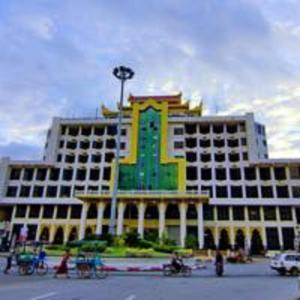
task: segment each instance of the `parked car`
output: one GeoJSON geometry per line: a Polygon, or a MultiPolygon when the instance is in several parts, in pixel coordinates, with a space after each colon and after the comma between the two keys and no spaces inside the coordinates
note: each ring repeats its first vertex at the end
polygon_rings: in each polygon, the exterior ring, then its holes
{"type": "Polygon", "coordinates": [[[274,256],[271,260],[270,266],[272,269],[277,271],[282,276],[288,273],[295,276],[300,272],[300,253],[282,253],[274,256]]]}

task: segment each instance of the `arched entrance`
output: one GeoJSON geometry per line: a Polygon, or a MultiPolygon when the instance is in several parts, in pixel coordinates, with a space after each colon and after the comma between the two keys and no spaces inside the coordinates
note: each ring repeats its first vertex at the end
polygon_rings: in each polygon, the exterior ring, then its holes
{"type": "Polygon", "coordinates": [[[76,240],[78,235],[77,233],[77,229],[76,227],[72,227],[72,228],[69,234],[68,240],[69,242],[72,241],[76,240]]]}
{"type": "Polygon", "coordinates": [[[49,241],[49,229],[48,227],[44,227],[40,235],[39,240],[42,241],[49,241]]]}
{"type": "Polygon", "coordinates": [[[156,219],[156,221],[159,217],[159,213],[157,205],[153,204],[151,204],[146,206],[145,215],[145,219],[156,219]]]}
{"type": "Polygon", "coordinates": [[[86,240],[90,239],[93,234],[92,228],[90,226],[86,228],[85,233],[85,239],[88,239],[86,240]]]}
{"type": "Polygon", "coordinates": [[[220,250],[226,250],[231,248],[230,243],[229,237],[228,233],[226,229],[222,229],[220,233],[219,241],[219,245],[218,245],[220,250]]]}
{"type": "Polygon", "coordinates": [[[190,204],[188,205],[187,214],[187,219],[197,219],[198,216],[195,204],[190,204]]]}
{"type": "Polygon", "coordinates": [[[245,247],[245,239],[244,232],[240,229],[238,229],[235,236],[235,248],[236,250],[240,249],[244,249],[245,247]]]}
{"type": "Polygon", "coordinates": [[[87,219],[96,219],[97,217],[97,207],[95,203],[91,203],[88,210],[87,215],[87,219]]]}
{"type": "Polygon", "coordinates": [[[252,231],[251,242],[251,246],[250,251],[251,249],[251,254],[261,254],[264,249],[260,233],[259,232],[257,229],[255,229],[252,231]]]}
{"type": "Polygon", "coordinates": [[[63,240],[64,236],[63,228],[62,227],[58,227],[55,234],[53,242],[55,244],[63,244],[63,240]]]}
{"type": "Polygon", "coordinates": [[[137,205],[132,203],[129,203],[128,205],[127,203],[124,214],[124,219],[137,219],[138,217],[138,212],[137,205]]]}
{"type": "Polygon", "coordinates": [[[207,249],[215,249],[216,247],[214,240],[214,238],[211,230],[207,228],[206,230],[205,228],[204,239],[204,248],[207,249]]]}
{"type": "Polygon", "coordinates": [[[167,206],[166,213],[166,219],[179,219],[180,217],[179,209],[177,204],[170,204],[167,206]]]}

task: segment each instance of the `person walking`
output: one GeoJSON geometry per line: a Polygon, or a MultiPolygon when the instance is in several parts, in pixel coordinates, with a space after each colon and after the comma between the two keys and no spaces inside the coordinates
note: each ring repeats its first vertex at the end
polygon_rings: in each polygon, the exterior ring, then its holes
{"type": "Polygon", "coordinates": [[[68,271],[68,265],[67,265],[70,258],[71,257],[69,249],[67,249],[63,257],[62,258],[60,265],[59,265],[57,270],[54,276],[55,278],[59,275],[65,275],[66,278],[69,278],[68,271]]]}
{"type": "Polygon", "coordinates": [[[6,266],[4,270],[4,274],[8,274],[11,269],[12,265],[12,261],[14,254],[15,256],[15,252],[12,248],[7,255],[6,266]]]}

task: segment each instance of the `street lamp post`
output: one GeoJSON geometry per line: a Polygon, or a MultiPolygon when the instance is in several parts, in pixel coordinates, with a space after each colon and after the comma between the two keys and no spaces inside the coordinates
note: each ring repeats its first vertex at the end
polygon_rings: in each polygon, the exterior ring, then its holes
{"type": "Polygon", "coordinates": [[[114,76],[121,81],[120,104],[118,116],[117,131],[116,155],[115,162],[115,167],[112,196],[110,216],[109,227],[109,233],[113,235],[115,234],[116,224],[116,218],[117,196],[118,191],[119,171],[120,148],[121,130],[122,123],[123,113],[124,87],[125,81],[133,78],[134,72],[129,68],[122,66],[114,68],[113,73],[114,76]]]}

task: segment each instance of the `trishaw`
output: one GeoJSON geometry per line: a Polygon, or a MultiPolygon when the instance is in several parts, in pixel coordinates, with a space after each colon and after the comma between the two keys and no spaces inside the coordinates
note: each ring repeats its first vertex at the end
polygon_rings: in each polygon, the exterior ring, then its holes
{"type": "Polygon", "coordinates": [[[98,252],[89,252],[85,251],[78,254],[75,260],[75,265],[76,271],[78,278],[90,278],[95,277],[101,279],[105,278],[108,275],[105,269],[99,254],[98,252]]]}

